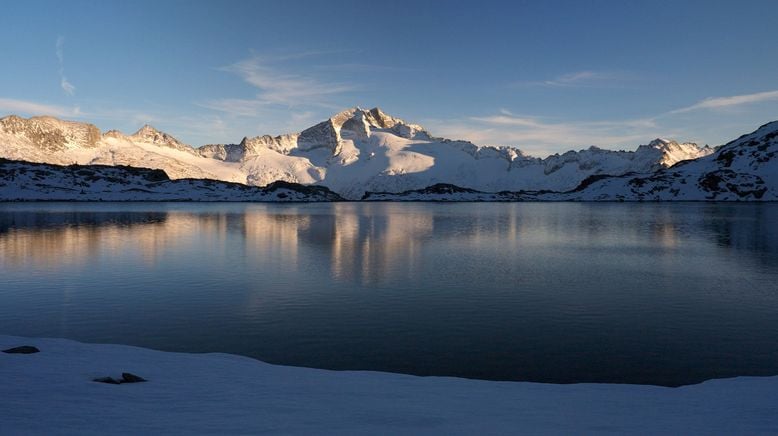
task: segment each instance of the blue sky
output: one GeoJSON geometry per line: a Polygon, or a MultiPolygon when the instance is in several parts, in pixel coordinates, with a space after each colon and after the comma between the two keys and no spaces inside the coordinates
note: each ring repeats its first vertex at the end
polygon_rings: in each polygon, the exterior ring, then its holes
{"type": "Polygon", "coordinates": [[[423,125],[436,135],[469,140],[485,145],[512,145],[538,156],[591,146],[631,149],[658,136],[718,145],[778,118],[778,1],[618,1],[340,2],[229,2],[159,1],[15,2],[4,4],[1,23],[0,114],[50,115],[93,122],[103,130],[115,128],[130,133],[147,122],[195,146],[217,142],[238,142],[242,137],[301,130],[344,108],[381,106],[388,113],[423,125]]]}

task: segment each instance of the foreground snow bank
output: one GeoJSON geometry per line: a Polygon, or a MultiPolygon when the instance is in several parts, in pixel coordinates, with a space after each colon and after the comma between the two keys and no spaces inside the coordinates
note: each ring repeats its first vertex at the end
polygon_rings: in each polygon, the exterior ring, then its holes
{"type": "Polygon", "coordinates": [[[778,433],[778,377],[726,379],[680,388],[647,386],[590,384],[568,385],[484,381],[365,372],[339,372],[271,365],[248,358],[223,354],[177,354],[119,345],[84,344],[64,339],[36,339],[0,336],[0,350],[29,344],[42,350],[34,354],[0,354],[0,434],[104,434],[213,433],[217,434],[274,432],[286,434],[403,434],[412,433],[463,434],[514,434],[518,431],[537,433],[582,433],[601,432],[713,434],[778,433]],[[106,376],[118,377],[125,371],[147,378],[148,382],[116,385],[92,382],[94,378],[106,376]]]}

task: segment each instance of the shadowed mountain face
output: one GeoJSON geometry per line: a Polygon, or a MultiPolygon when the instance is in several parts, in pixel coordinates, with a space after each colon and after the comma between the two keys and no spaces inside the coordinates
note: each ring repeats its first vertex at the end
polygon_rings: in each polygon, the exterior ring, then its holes
{"type": "Polygon", "coordinates": [[[589,200],[641,200],[750,201],[778,201],[778,121],[763,125],[755,131],[726,144],[710,155],[689,161],[680,162],[669,168],[660,170],[652,174],[599,177],[581,185],[573,193],[540,195],[538,199],[589,200]]]}
{"type": "Polygon", "coordinates": [[[594,147],[541,159],[527,156],[516,148],[480,146],[467,142],[434,137],[422,127],[389,115],[377,108],[366,110],[353,107],[301,132],[277,136],[244,137],[238,144],[212,144],[197,148],[182,143],[170,135],[146,125],[132,136],[113,131],[102,134],[92,125],[58,120],[50,117],[20,118],[12,115],[0,120],[0,158],[65,165],[73,163],[134,166],[164,170],[171,179],[204,178],[261,186],[277,181],[326,186],[348,199],[360,199],[366,191],[397,193],[443,183],[486,192],[540,190],[565,191],[573,189],[591,175],[620,175],[628,173],[648,173],[668,167],[679,161],[709,155],[712,148],[664,140],[655,140],[632,151],[611,151],[594,147]]]}

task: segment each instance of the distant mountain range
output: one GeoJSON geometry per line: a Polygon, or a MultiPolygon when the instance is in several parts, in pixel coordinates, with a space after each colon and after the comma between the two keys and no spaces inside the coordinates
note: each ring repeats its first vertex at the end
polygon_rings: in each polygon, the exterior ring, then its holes
{"type": "Polygon", "coordinates": [[[631,151],[611,151],[595,147],[553,155],[543,159],[528,156],[513,147],[478,146],[469,142],[434,137],[422,127],[386,114],[379,109],[351,108],[299,133],[245,138],[237,144],[212,144],[195,148],[147,125],[130,136],[117,131],[102,132],[94,125],[45,117],[22,118],[11,114],[0,121],[0,165],[0,199],[141,199],[244,200],[273,201],[277,192],[263,193],[240,185],[262,187],[278,181],[300,195],[285,195],[298,201],[359,200],[470,200],[493,201],[547,200],[778,200],[777,121],[718,148],[658,139],[631,151]],[[164,171],[165,180],[149,181],[146,173],[131,168],[145,168],[164,171]],[[77,172],[93,171],[93,175],[73,185],[77,172]],[[313,185],[333,190],[304,190],[302,185],[313,185]],[[23,175],[37,170],[37,180],[23,175]],[[42,168],[24,162],[51,164],[42,168]],[[114,182],[105,186],[103,175],[114,182]]]}

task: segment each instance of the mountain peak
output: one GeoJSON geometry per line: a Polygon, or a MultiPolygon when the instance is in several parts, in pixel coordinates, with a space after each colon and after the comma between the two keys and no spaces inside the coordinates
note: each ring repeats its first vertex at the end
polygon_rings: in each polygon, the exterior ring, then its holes
{"type": "Polygon", "coordinates": [[[635,158],[643,160],[656,162],[653,171],[672,166],[679,162],[698,158],[706,156],[714,151],[709,147],[700,147],[698,144],[689,142],[679,143],[674,140],[670,140],[662,138],[657,138],[645,145],[640,145],[635,152],[635,158]]]}
{"type": "Polygon", "coordinates": [[[778,132],[778,121],[772,121],[761,126],[751,134],[758,137],[766,136],[764,135],[770,136],[770,140],[771,139],[776,137],[775,133],[778,132]]]}
{"type": "Polygon", "coordinates": [[[398,124],[409,124],[401,119],[392,116],[385,113],[379,107],[375,107],[365,112],[370,122],[375,123],[377,127],[386,128],[391,128],[398,124]]]}
{"type": "Polygon", "coordinates": [[[157,145],[165,146],[186,151],[190,151],[193,149],[188,145],[184,144],[171,135],[160,131],[148,124],[146,124],[133,134],[130,138],[137,141],[151,143],[157,145]]]}
{"type": "Polygon", "coordinates": [[[655,138],[654,140],[650,141],[648,145],[651,147],[656,148],[661,148],[668,145],[676,141],[674,141],[663,138],[655,138]]]}
{"type": "Polygon", "coordinates": [[[720,147],[720,149],[726,149],[740,146],[741,145],[748,144],[753,145],[762,142],[778,142],[778,120],[776,120],[762,125],[753,132],[743,135],[738,138],[727,143],[720,147]]]}
{"type": "Polygon", "coordinates": [[[151,138],[159,136],[159,137],[166,136],[170,136],[165,133],[158,130],[152,126],[148,124],[144,124],[141,128],[136,131],[132,136],[136,137],[145,138],[151,138]]]}
{"type": "Polygon", "coordinates": [[[358,106],[342,111],[329,118],[332,124],[338,131],[343,130],[351,131],[362,137],[370,136],[372,129],[385,129],[398,136],[408,139],[414,139],[419,138],[428,139],[431,137],[422,126],[415,124],[408,123],[401,119],[387,114],[378,107],[366,110],[358,106]]]}
{"type": "Polygon", "coordinates": [[[144,124],[138,131],[139,132],[145,131],[160,132],[152,126],[148,124],[144,124]]]}

